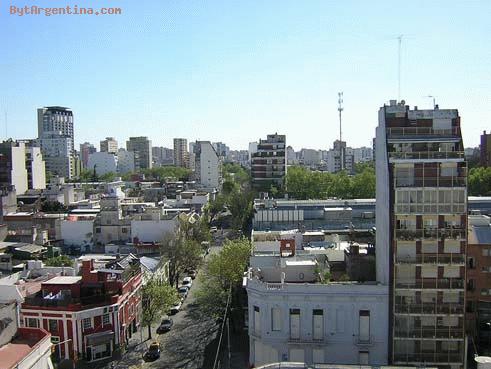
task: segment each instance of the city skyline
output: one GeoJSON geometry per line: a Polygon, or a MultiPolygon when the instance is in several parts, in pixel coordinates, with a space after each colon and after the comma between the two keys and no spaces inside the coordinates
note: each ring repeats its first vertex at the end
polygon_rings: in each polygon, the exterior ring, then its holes
{"type": "MultiPolygon", "coordinates": [[[[0,100],[2,136],[21,138],[36,136],[36,109],[44,106],[57,105],[70,107],[74,113],[75,146],[86,141],[96,144],[106,136],[114,136],[120,142],[131,136],[148,136],[155,146],[172,147],[172,138],[185,136],[189,141],[218,139],[234,149],[245,149],[248,143],[274,132],[286,134],[288,144],[297,149],[308,148],[329,149],[338,135],[337,91],[344,91],[343,138],[351,147],[370,146],[375,133],[378,106],[397,97],[398,35],[403,34],[401,60],[401,98],[420,109],[432,108],[432,94],[441,108],[459,108],[465,147],[476,147],[482,130],[489,129],[490,65],[480,61],[489,59],[489,48],[483,47],[482,37],[491,31],[485,10],[491,7],[487,2],[456,3],[449,7],[443,2],[409,4],[349,2],[349,6],[331,2],[233,3],[165,3],[150,2],[143,7],[121,0],[122,15],[101,17],[65,16],[10,16],[6,4],[0,16],[5,31],[0,36],[6,51],[0,70],[0,75],[4,83],[0,100]],[[431,33],[425,31],[424,24],[432,24],[431,33]],[[415,8],[420,10],[417,17],[413,14],[415,8]]],[[[50,4],[40,0],[39,6],[50,4]]]]}

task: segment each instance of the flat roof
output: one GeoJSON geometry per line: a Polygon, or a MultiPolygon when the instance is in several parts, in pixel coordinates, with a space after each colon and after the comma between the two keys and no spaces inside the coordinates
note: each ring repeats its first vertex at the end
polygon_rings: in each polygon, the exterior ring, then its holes
{"type": "Polygon", "coordinates": [[[57,276],[46,281],[41,284],[57,284],[62,285],[75,284],[81,281],[82,277],[80,276],[57,276]]]}
{"type": "Polygon", "coordinates": [[[286,263],[287,266],[311,266],[316,264],[315,261],[311,260],[293,260],[291,261],[287,260],[286,263]]]}

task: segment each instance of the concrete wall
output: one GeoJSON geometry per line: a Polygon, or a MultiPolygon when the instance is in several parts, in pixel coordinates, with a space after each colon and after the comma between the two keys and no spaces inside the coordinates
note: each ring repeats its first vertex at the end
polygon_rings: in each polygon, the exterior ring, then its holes
{"type": "Polygon", "coordinates": [[[159,242],[163,239],[166,234],[174,231],[178,224],[177,218],[167,220],[131,220],[131,239],[134,239],[136,237],[142,242],[159,242]]]}
{"type": "Polygon", "coordinates": [[[62,220],[61,223],[61,238],[64,239],[64,244],[68,246],[80,246],[87,245],[92,243],[94,228],[93,230],[94,220],[82,220],[74,221],[62,220]]]}

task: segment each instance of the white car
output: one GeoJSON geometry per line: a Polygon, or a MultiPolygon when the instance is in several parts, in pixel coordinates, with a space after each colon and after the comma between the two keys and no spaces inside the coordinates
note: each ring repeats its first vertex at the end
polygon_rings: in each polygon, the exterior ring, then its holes
{"type": "Polygon", "coordinates": [[[180,297],[182,301],[187,297],[189,289],[187,286],[182,286],[178,288],[178,292],[179,296],[180,297]]]}
{"type": "Polygon", "coordinates": [[[190,288],[191,288],[193,281],[192,282],[192,277],[185,277],[184,279],[183,277],[182,286],[184,286],[190,288]]]}
{"type": "Polygon", "coordinates": [[[174,315],[178,313],[180,311],[182,304],[182,302],[179,302],[177,303],[171,307],[170,311],[170,315],[174,315]]]}

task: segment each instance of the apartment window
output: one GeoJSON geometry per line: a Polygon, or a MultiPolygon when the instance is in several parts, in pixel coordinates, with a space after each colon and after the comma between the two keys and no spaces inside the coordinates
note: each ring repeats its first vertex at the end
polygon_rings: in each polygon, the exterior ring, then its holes
{"type": "Polygon", "coordinates": [[[293,339],[300,339],[300,309],[293,308],[295,309],[290,309],[290,338],[293,339]]]}
{"type": "Polygon", "coordinates": [[[360,310],[359,313],[359,340],[362,342],[366,342],[370,341],[370,311],[368,310],[360,310]]]}
{"type": "Polygon", "coordinates": [[[127,228],[122,228],[122,233],[127,233],[127,228]]]}
{"type": "Polygon", "coordinates": [[[99,233],[97,234],[101,233],[101,229],[100,228],[96,228],[95,231],[95,233],[99,233]]]}
{"type": "Polygon", "coordinates": [[[281,331],[281,309],[279,308],[273,308],[271,309],[272,325],[272,331],[281,331]]]}
{"type": "Polygon", "coordinates": [[[254,331],[256,335],[260,335],[261,331],[260,316],[260,309],[258,306],[254,306],[254,331]]]}
{"type": "Polygon", "coordinates": [[[469,279],[467,283],[467,290],[470,291],[474,291],[475,289],[475,280],[473,279],[469,279]]]}
{"type": "Polygon", "coordinates": [[[52,333],[57,333],[58,331],[58,320],[55,320],[52,319],[48,320],[49,331],[52,333]]]}
{"type": "Polygon", "coordinates": [[[314,309],[313,312],[313,339],[316,340],[322,340],[324,336],[324,321],[323,310],[321,309],[314,309]]]}
{"type": "Polygon", "coordinates": [[[471,269],[475,269],[475,261],[474,257],[468,257],[468,268],[471,269]]]}
{"type": "Polygon", "coordinates": [[[481,294],[482,296],[486,296],[491,295],[491,289],[481,289],[480,295],[481,294]]]}
{"type": "Polygon", "coordinates": [[[31,328],[39,328],[39,320],[36,318],[26,318],[25,321],[25,326],[31,328]]]}
{"type": "Polygon", "coordinates": [[[105,325],[109,325],[110,323],[110,316],[109,314],[105,314],[103,315],[102,316],[102,323],[103,327],[105,325]]]}
{"type": "Polygon", "coordinates": [[[92,319],[90,318],[84,318],[82,322],[83,328],[84,330],[91,329],[92,327],[92,319]]]}
{"type": "Polygon", "coordinates": [[[490,256],[490,249],[486,248],[483,248],[482,251],[482,256],[490,256]]]}
{"type": "Polygon", "coordinates": [[[483,266],[481,269],[481,271],[487,273],[487,272],[491,272],[491,267],[489,266],[483,266]]]}

